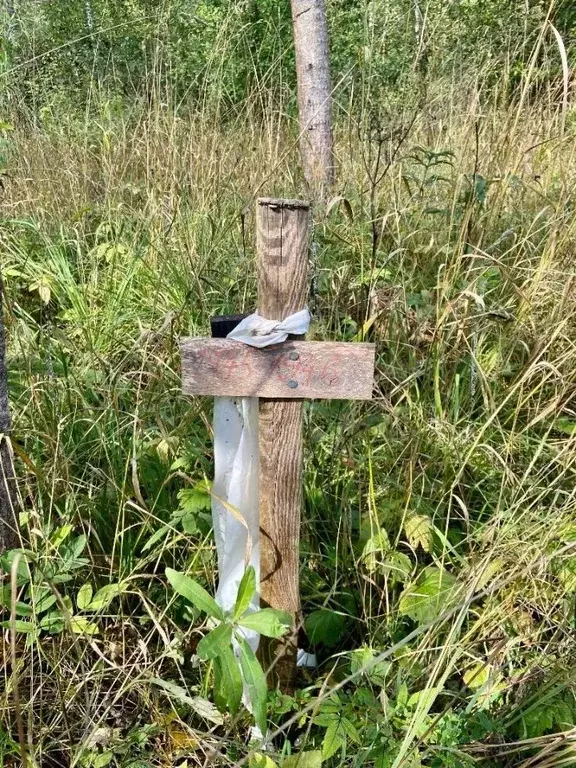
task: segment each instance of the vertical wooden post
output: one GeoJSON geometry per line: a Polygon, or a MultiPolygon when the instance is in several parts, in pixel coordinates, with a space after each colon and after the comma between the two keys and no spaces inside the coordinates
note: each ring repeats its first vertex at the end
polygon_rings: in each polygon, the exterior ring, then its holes
{"type": "MultiPolygon", "coordinates": [[[[299,591],[299,550],[302,491],[302,403],[297,400],[260,400],[260,466],[261,600],[263,605],[286,611],[293,616],[294,633],[280,643],[262,643],[261,655],[265,665],[273,668],[271,683],[286,692],[293,690],[296,672],[297,633],[296,625],[300,608],[299,591]]],[[[259,313],[268,319],[281,320],[306,306],[308,287],[308,244],[309,204],[303,201],[260,199],[257,206],[257,247],[259,266],[259,313]]]]}

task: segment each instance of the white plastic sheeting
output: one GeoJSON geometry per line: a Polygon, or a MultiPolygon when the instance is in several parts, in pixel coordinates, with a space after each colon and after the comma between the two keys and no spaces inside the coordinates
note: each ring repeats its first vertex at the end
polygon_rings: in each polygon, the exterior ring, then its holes
{"type": "MultiPolygon", "coordinates": [[[[217,397],[214,404],[214,434],[215,468],[212,502],[212,512],[218,558],[219,582],[216,599],[224,611],[231,611],[235,605],[239,583],[247,566],[253,565],[259,585],[259,481],[258,398],[239,398],[217,397]]],[[[310,320],[309,310],[305,309],[290,316],[281,322],[267,320],[256,314],[247,316],[227,337],[257,348],[284,341],[291,334],[301,335],[308,331],[310,320]]],[[[254,650],[257,648],[259,636],[254,633],[246,636],[254,650]]],[[[259,593],[252,598],[251,609],[259,609],[259,593]]]]}
{"type": "MultiPolygon", "coordinates": [[[[247,566],[252,565],[256,570],[257,585],[259,581],[259,487],[258,398],[238,398],[216,397],[214,401],[214,451],[215,471],[212,500],[212,513],[218,560],[219,582],[216,598],[217,603],[226,611],[231,611],[235,605],[239,583],[247,566]]],[[[250,637],[247,632],[247,638],[255,651],[258,644],[258,636],[254,633],[250,637]]],[[[254,594],[251,603],[252,610],[259,610],[259,594],[254,594]]]]}

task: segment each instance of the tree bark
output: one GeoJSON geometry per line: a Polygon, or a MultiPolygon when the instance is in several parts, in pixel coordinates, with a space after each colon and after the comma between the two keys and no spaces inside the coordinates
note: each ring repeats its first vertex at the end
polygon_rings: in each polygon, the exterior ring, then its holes
{"type": "Polygon", "coordinates": [[[0,552],[19,546],[18,525],[18,499],[12,451],[10,440],[11,424],[8,397],[6,356],[6,341],[3,312],[4,288],[2,278],[0,273],[0,552]]]}
{"type": "Polygon", "coordinates": [[[323,194],[333,181],[334,175],[332,124],[332,104],[327,23],[325,0],[291,0],[298,89],[300,148],[305,176],[312,189],[315,196],[323,194]]]}

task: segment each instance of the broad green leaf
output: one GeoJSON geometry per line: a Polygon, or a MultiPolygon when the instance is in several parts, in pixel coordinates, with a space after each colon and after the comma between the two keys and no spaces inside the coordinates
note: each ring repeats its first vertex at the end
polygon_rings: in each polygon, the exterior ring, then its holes
{"type": "Polygon", "coordinates": [[[558,417],[554,422],[553,426],[556,430],[568,435],[572,435],[576,430],[576,421],[570,419],[566,417],[558,417]]]}
{"type": "Polygon", "coordinates": [[[14,606],[15,614],[22,617],[31,617],[34,613],[32,606],[23,602],[17,601],[14,606]]]}
{"type": "Polygon", "coordinates": [[[99,629],[97,624],[89,621],[86,617],[75,616],[70,619],[70,627],[72,632],[76,634],[81,634],[94,635],[99,633],[99,629]]]}
{"type": "Polygon", "coordinates": [[[570,593],[576,593],[576,559],[573,554],[569,559],[560,560],[559,558],[552,560],[552,568],[557,578],[565,592],[570,593]]]}
{"type": "Polygon", "coordinates": [[[42,617],[39,624],[39,628],[52,634],[57,634],[63,631],[65,624],[64,616],[58,611],[53,611],[42,617]]]}
{"type": "Polygon", "coordinates": [[[434,527],[431,519],[426,515],[410,515],[406,520],[404,524],[404,530],[409,543],[415,549],[421,547],[424,552],[430,552],[432,548],[433,540],[432,536],[434,527]]]}
{"type": "Polygon", "coordinates": [[[572,729],[575,723],[575,713],[573,700],[570,700],[570,703],[561,699],[557,699],[553,701],[554,711],[554,719],[557,730],[561,732],[572,729]]]}
{"type": "Polygon", "coordinates": [[[327,728],[335,721],[339,721],[339,713],[338,712],[334,713],[327,713],[315,715],[313,719],[314,724],[322,727],[327,728]]]}
{"type": "Polygon", "coordinates": [[[245,612],[248,608],[256,590],[256,574],[253,566],[248,566],[245,571],[239,585],[234,612],[234,618],[239,619],[245,612]]]}
{"type": "Polygon", "coordinates": [[[211,508],[211,497],[204,487],[201,488],[197,487],[193,489],[184,489],[178,492],[178,497],[180,504],[179,509],[187,513],[196,513],[202,510],[211,508]]]}
{"type": "Polygon", "coordinates": [[[278,768],[277,764],[267,755],[262,753],[257,753],[252,754],[249,759],[249,768],[278,768]]]}
{"type": "Polygon", "coordinates": [[[256,724],[260,729],[264,735],[267,729],[266,707],[267,697],[267,684],[265,675],[253,650],[245,639],[241,639],[239,643],[241,669],[248,696],[252,709],[256,724]]]}
{"type": "Polygon", "coordinates": [[[491,665],[487,663],[479,663],[470,668],[464,673],[463,678],[464,683],[473,690],[481,688],[488,683],[492,669],[491,665]]]}
{"type": "Polygon", "coordinates": [[[388,536],[385,530],[382,528],[369,537],[364,546],[361,557],[362,563],[369,573],[373,573],[378,570],[391,548],[388,536]]]}
{"type": "Polygon", "coordinates": [[[240,707],[243,689],[242,679],[238,662],[231,647],[227,646],[214,661],[214,671],[215,677],[214,686],[215,700],[221,711],[229,711],[232,716],[236,715],[240,707]]]}
{"type": "Polygon", "coordinates": [[[360,735],[357,729],[350,719],[346,717],[342,717],[341,721],[341,725],[342,729],[346,735],[346,737],[358,745],[361,741],[360,735]]]}
{"type": "Polygon", "coordinates": [[[73,577],[69,574],[58,574],[50,578],[50,580],[53,585],[58,584],[66,583],[72,581],[73,577]]]}
{"type": "Polygon", "coordinates": [[[558,532],[559,538],[566,542],[576,542],[576,524],[568,520],[564,525],[563,524],[558,532]]]}
{"type": "Polygon", "coordinates": [[[35,613],[39,615],[40,614],[44,613],[51,608],[52,608],[57,601],[57,597],[50,591],[44,593],[40,593],[40,597],[35,597],[33,604],[35,613]]]}
{"type": "MultiPolygon", "coordinates": [[[[29,633],[36,629],[36,625],[34,622],[30,622],[22,620],[15,620],[14,623],[14,628],[16,632],[25,633],[29,633]]],[[[0,623],[0,626],[6,629],[12,629],[12,621],[4,621],[0,623]]]]}
{"type": "Polygon", "coordinates": [[[178,494],[180,505],[173,515],[174,522],[179,524],[184,532],[190,535],[195,534],[198,530],[198,521],[203,511],[210,508],[211,504],[211,498],[204,482],[202,482],[192,489],[183,489],[178,494]]]}
{"type": "Polygon", "coordinates": [[[117,260],[121,262],[131,255],[130,249],[126,244],[118,243],[102,242],[91,249],[90,256],[98,260],[102,259],[109,263],[117,260]]]}
{"type": "Polygon", "coordinates": [[[458,590],[458,581],[452,574],[435,566],[428,566],[419,575],[416,580],[403,591],[399,603],[399,613],[408,616],[420,624],[426,624],[434,621],[445,611],[454,605],[458,590]]]}
{"type": "Polygon", "coordinates": [[[381,574],[389,579],[392,585],[405,583],[412,573],[413,567],[411,559],[405,553],[394,550],[390,550],[386,555],[378,570],[381,574]]]}
{"type": "Polygon", "coordinates": [[[346,629],[347,622],[347,618],[343,615],[327,608],[322,608],[312,612],[305,620],[305,626],[306,632],[312,644],[322,644],[329,648],[336,646],[340,641],[346,629]]]}
{"type": "Polygon", "coordinates": [[[541,706],[531,708],[525,713],[521,715],[523,730],[522,738],[538,738],[554,729],[555,712],[553,704],[546,703],[541,706]]]}
{"type": "Polygon", "coordinates": [[[403,708],[407,705],[409,694],[408,688],[405,682],[402,682],[398,688],[396,696],[396,703],[399,708],[403,708]]]}
{"type": "Polygon", "coordinates": [[[114,753],[110,751],[107,751],[102,753],[94,755],[91,759],[90,768],[106,768],[106,766],[110,765],[114,757],[114,753]]]}
{"type": "Polygon", "coordinates": [[[371,647],[364,647],[351,652],[351,673],[363,676],[375,685],[384,686],[388,672],[390,668],[390,662],[385,660],[374,662],[378,655],[371,647]]]}
{"type": "Polygon", "coordinates": [[[175,459],[172,463],[170,467],[170,471],[174,472],[180,469],[188,470],[191,464],[191,460],[189,456],[182,456],[175,459]]]}
{"type": "Polygon", "coordinates": [[[62,555],[65,560],[73,561],[78,559],[82,553],[86,545],[87,541],[86,535],[82,534],[81,535],[72,540],[69,544],[64,547],[62,551],[62,555]]]}
{"type": "Polygon", "coordinates": [[[14,549],[6,552],[0,557],[0,569],[10,576],[12,571],[12,566],[16,558],[18,557],[17,573],[16,578],[17,585],[20,586],[30,581],[32,577],[26,554],[21,550],[14,549]]]}
{"type": "Polygon", "coordinates": [[[90,604],[92,600],[93,594],[93,588],[89,583],[85,584],[79,589],[76,600],[77,608],[80,610],[85,610],[90,604]]]}
{"type": "Polygon", "coordinates": [[[322,752],[318,750],[314,750],[312,751],[302,752],[298,754],[287,757],[282,764],[282,768],[321,768],[323,759],[322,752]]]}
{"type": "Polygon", "coordinates": [[[334,718],[330,723],[326,731],[322,744],[322,759],[327,760],[335,754],[346,742],[346,735],[341,727],[339,718],[334,718]]]}
{"type": "Polygon", "coordinates": [[[65,525],[60,527],[54,532],[50,538],[51,543],[57,548],[66,540],[73,530],[73,525],[65,525]]]}
{"type": "Polygon", "coordinates": [[[186,513],[181,517],[180,521],[182,528],[183,532],[189,535],[192,535],[198,532],[197,515],[194,513],[186,513]]]}
{"type": "Polygon", "coordinates": [[[114,599],[125,591],[126,587],[125,583],[121,582],[107,585],[98,590],[88,605],[86,609],[92,611],[97,611],[107,608],[114,599]]]}
{"type": "Polygon", "coordinates": [[[151,548],[167,534],[168,534],[171,529],[170,525],[164,525],[154,532],[150,537],[145,543],[142,548],[142,553],[144,553],[151,549],[151,548]]]}
{"type": "Polygon", "coordinates": [[[247,629],[255,631],[267,637],[276,638],[282,637],[289,629],[292,623],[291,617],[283,612],[269,608],[266,608],[257,612],[243,616],[239,622],[240,626],[247,629]]]}
{"type": "Polygon", "coordinates": [[[206,590],[195,581],[186,575],[167,567],[166,572],[167,579],[174,590],[201,611],[218,620],[224,621],[225,617],[222,610],[206,590]]]}
{"type": "Polygon", "coordinates": [[[220,655],[224,649],[231,648],[232,640],[232,626],[226,623],[222,623],[202,638],[199,643],[197,649],[198,656],[203,659],[213,659],[220,655]]]}

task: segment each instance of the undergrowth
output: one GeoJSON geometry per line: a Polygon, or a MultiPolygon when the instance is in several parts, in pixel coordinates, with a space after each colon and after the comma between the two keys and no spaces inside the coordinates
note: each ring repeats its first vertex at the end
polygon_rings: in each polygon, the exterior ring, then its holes
{"type": "Polygon", "coordinates": [[[338,187],[328,202],[314,207],[310,303],[314,317],[311,338],[377,342],[376,398],[370,403],[314,402],[306,405],[301,589],[303,628],[320,666],[301,670],[294,697],[269,692],[265,714],[269,735],[267,749],[254,740],[250,712],[214,705],[214,663],[197,648],[212,626],[194,604],[171,591],[165,572],[186,574],[213,595],[216,578],[207,486],[212,472],[211,402],[180,393],[178,338],[208,333],[210,316],[255,308],[254,203],[259,194],[305,198],[293,125],[278,104],[239,107],[224,120],[171,105],[169,96],[121,107],[95,90],[86,119],[46,109],[41,120],[19,118],[2,125],[5,164],[0,242],[6,291],[13,439],[21,491],[23,552],[4,554],[0,703],[0,765],[51,767],[247,765],[461,768],[470,765],[533,767],[576,765],[575,632],[576,567],[575,250],[573,111],[559,114],[552,99],[507,101],[469,84],[444,84],[419,104],[394,113],[339,109],[336,137],[338,187]]]}

